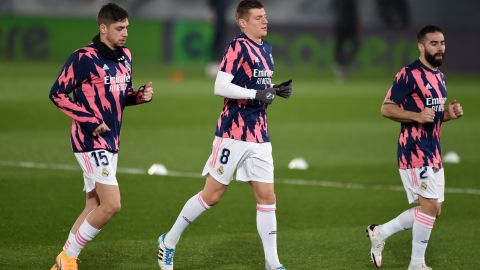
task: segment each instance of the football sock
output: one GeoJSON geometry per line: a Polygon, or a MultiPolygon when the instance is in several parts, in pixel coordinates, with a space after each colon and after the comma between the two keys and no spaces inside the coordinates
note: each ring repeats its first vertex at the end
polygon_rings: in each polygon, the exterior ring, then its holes
{"type": "Polygon", "coordinates": [[[259,234],[264,248],[265,258],[267,269],[275,268],[281,265],[280,264],[277,252],[277,229],[276,216],[275,212],[276,208],[275,204],[267,205],[257,204],[257,219],[256,217],[257,229],[259,234]]]}
{"type": "Polygon", "coordinates": [[[70,231],[67,239],[64,245],[63,249],[65,252],[74,240],[75,238],[75,234],[70,231]]]}
{"type": "Polygon", "coordinates": [[[165,245],[170,248],[175,248],[184,230],[199,216],[206,210],[211,207],[204,201],[202,196],[202,192],[199,192],[188,200],[181,211],[176,221],[170,230],[166,235],[164,241],[165,245]]]}
{"type": "Polygon", "coordinates": [[[402,230],[406,230],[412,228],[412,227],[414,223],[414,212],[416,208],[410,208],[399,215],[393,219],[386,223],[378,226],[379,230],[381,236],[385,239],[398,232],[402,230]]]}
{"type": "Polygon", "coordinates": [[[76,234],[74,239],[66,250],[67,256],[77,258],[81,251],[88,243],[90,241],[100,232],[100,229],[97,229],[90,225],[87,220],[84,220],[84,221],[79,228],[76,234]]]}
{"type": "Polygon", "coordinates": [[[415,219],[412,232],[413,237],[412,244],[412,251],[411,262],[412,264],[425,263],[425,253],[428,243],[433,226],[436,218],[421,212],[416,207],[415,212],[415,219]]]}

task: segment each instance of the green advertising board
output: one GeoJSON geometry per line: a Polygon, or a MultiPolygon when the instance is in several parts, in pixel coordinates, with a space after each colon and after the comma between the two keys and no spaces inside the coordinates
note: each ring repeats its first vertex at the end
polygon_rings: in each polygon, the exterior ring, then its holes
{"type": "Polygon", "coordinates": [[[173,59],[175,63],[182,64],[186,64],[194,62],[200,63],[208,61],[212,53],[210,49],[212,45],[213,30],[211,25],[205,22],[187,21],[176,21],[173,26],[173,59]]]}
{"type": "MultiPolygon", "coordinates": [[[[98,33],[98,27],[95,18],[65,18],[18,16],[0,16],[0,60],[66,60],[73,51],[91,42],[92,37],[98,33]]],[[[161,22],[130,19],[129,33],[127,45],[132,51],[134,61],[151,62],[158,62],[162,60],[162,44],[163,28],[161,22]]]]}
{"type": "MultiPolygon", "coordinates": [[[[299,30],[285,29],[276,26],[275,31],[271,31],[266,39],[273,47],[273,53],[276,64],[285,65],[297,68],[301,67],[310,68],[329,67],[335,64],[334,53],[335,47],[333,35],[329,32],[312,28],[299,30]]],[[[406,39],[401,33],[397,36],[377,34],[365,35],[362,39],[361,44],[355,60],[357,68],[382,71],[388,69],[395,69],[418,57],[416,42],[406,39]]],[[[205,62],[210,59],[213,30],[212,25],[207,22],[176,21],[172,25],[172,51],[166,53],[171,56],[172,62],[182,64],[205,62]]],[[[233,33],[240,33],[236,26],[230,26],[229,35],[233,33]]]]}
{"type": "MultiPolygon", "coordinates": [[[[96,21],[92,18],[63,18],[20,16],[1,16],[0,21],[0,60],[46,60],[63,61],[76,49],[89,43],[97,31],[96,21]]],[[[134,62],[151,63],[167,63],[186,65],[196,63],[205,63],[211,59],[211,46],[213,34],[213,25],[204,21],[174,21],[167,23],[156,21],[130,19],[129,34],[127,46],[132,50],[134,62]]],[[[334,65],[334,40],[330,32],[312,28],[298,29],[284,28],[278,26],[268,34],[267,40],[272,44],[276,64],[299,68],[303,67],[308,68],[329,67],[334,65]]],[[[365,35],[362,39],[361,46],[355,60],[357,68],[382,70],[396,68],[403,65],[416,58],[418,53],[414,42],[401,35],[394,36],[378,33],[365,35]]],[[[239,31],[236,26],[232,25],[228,29],[228,36],[236,35],[239,31]]]]}

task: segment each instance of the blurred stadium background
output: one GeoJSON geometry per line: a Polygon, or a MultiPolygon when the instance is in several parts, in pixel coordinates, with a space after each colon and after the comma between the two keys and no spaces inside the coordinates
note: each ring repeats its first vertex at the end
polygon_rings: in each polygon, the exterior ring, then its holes
{"type": "MultiPolygon", "coordinates": [[[[273,44],[276,69],[274,82],[294,79],[294,94],[290,100],[277,100],[269,109],[269,124],[276,167],[280,258],[289,269],[371,269],[368,256],[369,244],[363,229],[372,222],[384,222],[407,207],[395,161],[398,124],[381,118],[380,106],[397,70],[417,58],[415,34],[424,24],[436,24],[444,28],[447,46],[446,60],[442,69],[447,74],[449,98],[460,100],[466,113],[462,120],[444,124],[442,141],[444,153],[455,151],[460,157],[460,164],[446,164],[447,191],[443,214],[435,226],[427,253],[427,263],[438,269],[478,269],[480,180],[476,169],[480,163],[480,111],[478,107],[480,75],[478,1],[415,0],[350,0],[263,0],[270,18],[268,42],[273,44]],[[353,36],[358,37],[358,51],[341,64],[335,60],[335,30],[339,23],[354,25],[353,36]],[[304,157],[311,167],[304,171],[288,170],[290,159],[304,157]]],[[[126,108],[117,177],[122,191],[123,210],[82,254],[80,269],[156,269],[156,237],[171,226],[186,199],[203,187],[203,181],[199,175],[209,154],[216,121],[222,105],[221,98],[213,96],[213,79],[204,72],[221,51],[212,49],[215,14],[205,0],[126,0],[117,2],[130,12],[130,21],[128,45],[133,53],[134,84],[139,85],[149,80],[153,81],[156,93],[154,101],[146,106],[126,108]],[[172,173],[168,176],[149,176],[146,172],[152,163],[163,163],[172,173]]],[[[0,269],[48,269],[65,240],[70,226],[83,204],[81,174],[69,146],[70,120],[56,109],[48,99],[49,90],[62,65],[72,51],[88,43],[97,32],[95,14],[106,1],[40,0],[1,0],[0,5],[0,240],[0,269]]],[[[195,222],[184,235],[176,255],[176,269],[262,269],[263,259],[261,245],[255,227],[254,199],[246,185],[233,183],[222,202],[195,222]]],[[[384,269],[406,269],[410,255],[410,232],[393,236],[387,243],[384,258],[384,269]]],[[[222,46],[239,32],[233,20],[237,1],[231,0],[225,9],[226,25],[222,46]]]]}

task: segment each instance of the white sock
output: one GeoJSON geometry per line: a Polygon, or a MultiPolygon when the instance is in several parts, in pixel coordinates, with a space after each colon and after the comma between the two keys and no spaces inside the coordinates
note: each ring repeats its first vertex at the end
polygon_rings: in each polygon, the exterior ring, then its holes
{"type": "Polygon", "coordinates": [[[425,263],[425,253],[428,243],[433,226],[436,218],[421,212],[416,207],[415,212],[415,220],[413,225],[412,236],[413,234],[412,247],[411,264],[425,263]]]}
{"type": "Polygon", "coordinates": [[[257,229],[263,244],[267,269],[274,269],[280,266],[280,264],[277,252],[277,227],[275,211],[275,204],[269,205],[265,205],[257,204],[257,217],[256,221],[257,225],[257,229]]]}
{"type": "Polygon", "coordinates": [[[166,235],[164,241],[165,245],[170,248],[175,248],[184,230],[199,216],[206,210],[210,208],[207,203],[203,200],[202,193],[203,192],[199,192],[188,200],[181,211],[176,221],[170,230],[166,235]]]}
{"type": "Polygon", "coordinates": [[[63,249],[65,252],[74,240],[75,238],[75,234],[70,231],[67,239],[64,245],[63,249]]]}
{"type": "Polygon", "coordinates": [[[100,229],[97,229],[90,225],[87,220],[84,220],[84,221],[79,228],[76,234],[75,233],[75,238],[71,242],[69,246],[66,250],[67,256],[77,258],[80,253],[87,243],[93,239],[100,231],[100,229]]]}
{"type": "Polygon", "coordinates": [[[412,228],[412,227],[414,223],[414,209],[417,209],[415,208],[410,208],[388,222],[378,226],[378,227],[380,231],[380,235],[385,239],[398,232],[402,230],[406,230],[412,228]]]}

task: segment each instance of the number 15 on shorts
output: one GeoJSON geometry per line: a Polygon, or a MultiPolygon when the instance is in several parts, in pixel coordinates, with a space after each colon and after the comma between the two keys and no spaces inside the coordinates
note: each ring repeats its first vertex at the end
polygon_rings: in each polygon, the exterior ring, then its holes
{"type": "Polygon", "coordinates": [[[109,165],[109,161],[107,156],[104,150],[99,150],[101,151],[92,151],[90,154],[93,158],[95,162],[96,167],[99,167],[100,165],[107,166],[109,165]]]}

